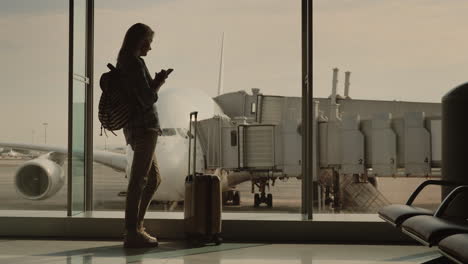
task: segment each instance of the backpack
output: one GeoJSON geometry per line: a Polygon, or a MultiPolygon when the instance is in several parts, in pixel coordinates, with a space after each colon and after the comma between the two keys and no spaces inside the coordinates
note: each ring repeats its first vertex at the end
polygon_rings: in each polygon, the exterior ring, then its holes
{"type": "Polygon", "coordinates": [[[99,103],[98,112],[98,117],[101,123],[101,137],[103,128],[110,131],[115,135],[116,135],[113,131],[121,129],[127,124],[130,117],[130,103],[124,86],[121,72],[110,63],[106,66],[111,70],[102,74],[100,80],[100,85],[102,92],[99,103]]]}

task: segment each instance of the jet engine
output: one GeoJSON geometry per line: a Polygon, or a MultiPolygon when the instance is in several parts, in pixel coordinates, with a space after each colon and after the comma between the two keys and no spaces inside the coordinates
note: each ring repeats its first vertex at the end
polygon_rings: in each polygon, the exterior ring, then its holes
{"type": "Polygon", "coordinates": [[[40,157],[26,162],[17,169],[15,176],[15,187],[18,193],[26,199],[35,200],[42,200],[50,197],[57,193],[64,184],[64,175],[62,167],[63,159],[59,158],[59,161],[54,157],[53,152],[40,157]]]}

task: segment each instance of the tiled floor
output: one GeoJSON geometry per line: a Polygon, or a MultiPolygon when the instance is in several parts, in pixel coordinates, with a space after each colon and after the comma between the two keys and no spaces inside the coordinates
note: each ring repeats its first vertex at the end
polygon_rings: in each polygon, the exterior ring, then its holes
{"type": "Polygon", "coordinates": [[[219,246],[210,246],[195,248],[187,246],[184,242],[178,241],[161,243],[160,247],[155,249],[142,249],[124,250],[120,241],[95,241],[43,240],[1,239],[0,244],[0,263],[11,264],[84,264],[130,263],[139,264],[164,263],[202,264],[219,263],[227,264],[236,263],[261,264],[265,263],[272,264],[312,263],[316,264],[389,263],[420,263],[439,256],[436,248],[432,249],[420,246],[355,245],[294,244],[264,244],[242,243],[225,243],[219,246]]]}

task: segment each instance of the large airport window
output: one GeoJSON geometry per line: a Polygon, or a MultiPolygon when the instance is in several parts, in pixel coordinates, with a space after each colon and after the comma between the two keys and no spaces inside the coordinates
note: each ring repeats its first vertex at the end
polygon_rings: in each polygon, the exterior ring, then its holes
{"type": "MultiPolygon", "coordinates": [[[[174,70],[161,88],[156,106],[163,134],[158,140],[155,152],[160,168],[162,181],[149,208],[150,211],[183,212],[184,180],[187,173],[189,112],[198,111],[198,116],[197,167],[211,173],[219,173],[223,184],[224,213],[264,213],[264,218],[273,219],[280,213],[287,213],[300,219],[301,195],[301,136],[296,132],[301,119],[301,1],[210,1],[124,1],[102,0],[95,3],[95,55],[94,59],[95,81],[94,108],[97,109],[101,91],[97,86],[100,75],[107,70],[107,63],[115,64],[125,33],[130,26],[138,22],[146,24],[155,31],[152,49],[144,59],[153,77],[155,72],[170,68],[174,70]],[[232,131],[237,131],[239,126],[245,127],[242,134],[236,134],[236,144],[232,144],[232,131]],[[239,159],[243,159],[250,167],[239,168],[239,159]]],[[[100,136],[97,128],[94,134],[94,149],[114,158],[119,165],[111,167],[96,161],[94,165],[94,209],[123,211],[128,180],[128,164],[132,157],[132,149],[126,146],[122,131],[117,131],[116,135],[100,136]]],[[[94,127],[100,128],[96,111],[94,127]]]]}
{"type": "MultiPolygon", "coordinates": [[[[466,81],[466,75],[461,66],[466,60],[466,56],[462,55],[467,42],[463,34],[467,26],[464,11],[466,3],[381,1],[331,1],[319,0],[314,2],[313,83],[316,109],[314,122],[317,153],[314,163],[318,166],[314,179],[316,183],[316,214],[369,214],[376,218],[375,213],[384,205],[395,203],[405,203],[418,184],[430,178],[441,178],[441,98],[450,89],[466,81]]],[[[440,187],[432,187],[423,192],[415,202],[421,206],[434,210],[441,201],[440,187]]]]}
{"type": "Polygon", "coordinates": [[[66,155],[67,151],[68,73],[68,1],[32,1],[0,1],[0,74],[1,78],[0,119],[2,126],[0,133],[0,213],[13,210],[48,211],[55,211],[64,216],[67,208],[67,169],[66,155]]]}

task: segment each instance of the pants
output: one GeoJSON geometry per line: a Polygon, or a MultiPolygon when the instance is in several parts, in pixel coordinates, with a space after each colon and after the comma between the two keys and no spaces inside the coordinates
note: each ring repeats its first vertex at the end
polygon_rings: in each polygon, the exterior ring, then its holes
{"type": "Polygon", "coordinates": [[[153,196],[157,189],[161,181],[159,169],[156,159],[155,153],[155,149],[158,137],[157,132],[153,129],[132,129],[132,140],[130,143],[134,153],[133,161],[131,169],[131,173],[128,186],[126,199],[125,220],[125,227],[128,232],[135,232],[142,227],[144,216],[151,201],[153,196]]]}

